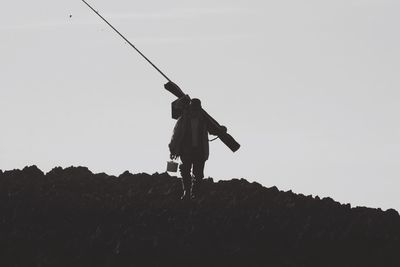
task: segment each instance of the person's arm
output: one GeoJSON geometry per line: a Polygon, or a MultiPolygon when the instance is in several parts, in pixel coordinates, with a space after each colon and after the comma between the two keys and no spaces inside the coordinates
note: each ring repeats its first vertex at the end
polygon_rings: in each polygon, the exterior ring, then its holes
{"type": "Polygon", "coordinates": [[[227,127],[223,126],[224,125],[219,126],[214,124],[210,121],[206,119],[205,118],[207,126],[207,131],[212,135],[218,136],[227,132],[227,127]]]}
{"type": "Polygon", "coordinates": [[[181,134],[182,136],[182,117],[183,116],[179,117],[175,125],[171,139],[170,144],[169,142],[170,157],[171,159],[175,159],[179,157],[179,146],[182,138],[181,134]]]}

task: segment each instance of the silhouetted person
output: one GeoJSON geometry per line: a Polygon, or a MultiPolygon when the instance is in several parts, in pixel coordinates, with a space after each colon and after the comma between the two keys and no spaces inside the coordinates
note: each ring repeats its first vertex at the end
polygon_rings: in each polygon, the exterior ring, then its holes
{"type": "MultiPolygon", "coordinates": [[[[210,127],[209,123],[204,114],[201,105],[201,100],[194,98],[183,109],[182,115],[177,120],[169,146],[171,159],[181,158],[182,163],[180,166],[180,171],[182,178],[183,194],[181,199],[195,198],[195,197],[199,190],[200,184],[204,176],[204,170],[205,162],[209,156],[209,146],[208,133],[215,135],[219,133],[215,131],[215,127],[210,127]],[[193,176],[192,178],[191,172],[193,172],[193,176]]],[[[223,132],[227,130],[225,126],[221,126],[219,130],[223,132]]]]}

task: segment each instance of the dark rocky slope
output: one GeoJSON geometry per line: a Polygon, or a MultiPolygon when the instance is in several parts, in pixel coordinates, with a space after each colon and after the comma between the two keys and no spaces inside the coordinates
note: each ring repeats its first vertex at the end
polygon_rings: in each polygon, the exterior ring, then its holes
{"type": "Polygon", "coordinates": [[[211,178],[204,181],[202,197],[193,202],[183,202],[179,200],[181,192],[180,180],[167,174],[131,174],[127,172],[117,177],[100,174],[93,174],[86,168],[56,168],[45,175],[34,166],[19,170],[0,172],[0,266],[308,266],[400,266],[400,217],[396,211],[365,208],[352,208],[348,205],[342,205],[329,198],[322,199],[280,191],[276,187],[266,188],[258,184],[236,179],[214,183],[211,178]]]}

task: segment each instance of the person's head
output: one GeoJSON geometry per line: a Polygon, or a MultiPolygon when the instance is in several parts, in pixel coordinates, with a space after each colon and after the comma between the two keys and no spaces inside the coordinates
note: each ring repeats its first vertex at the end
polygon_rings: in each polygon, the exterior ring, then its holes
{"type": "Polygon", "coordinates": [[[201,106],[201,101],[199,99],[195,98],[194,98],[192,99],[191,100],[190,105],[189,107],[192,114],[196,114],[196,115],[200,112],[202,107],[201,106]]]}

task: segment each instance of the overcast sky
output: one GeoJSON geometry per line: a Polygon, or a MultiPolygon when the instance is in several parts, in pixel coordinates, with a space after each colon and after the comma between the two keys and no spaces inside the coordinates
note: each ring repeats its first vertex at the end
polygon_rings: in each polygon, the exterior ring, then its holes
{"type": "MultiPolygon", "coordinates": [[[[216,179],[246,178],[268,187],[276,185],[280,189],[324,197],[329,196],[340,202],[364,206],[400,209],[400,74],[400,2],[395,0],[312,0],[298,1],[236,0],[168,1],[88,0],[91,4],[141,50],[190,96],[202,99],[203,107],[222,124],[227,126],[229,132],[243,147],[234,154],[219,141],[212,142],[210,158],[206,165],[205,174],[216,179]]],[[[7,170],[34,164],[46,172],[57,166],[87,166],[91,171],[118,175],[127,169],[131,172],[164,172],[169,158],[168,144],[175,121],[171,119],[170,103],[175,98],[162,88],[166,80],[159,74],[79,0],[3,1],[0,13],[0,169],[7,170]]]]}

